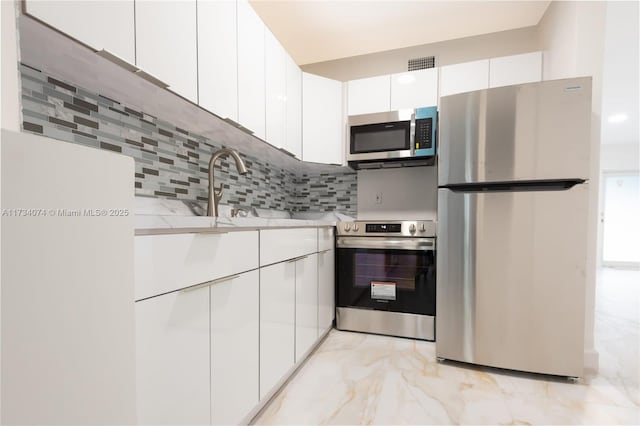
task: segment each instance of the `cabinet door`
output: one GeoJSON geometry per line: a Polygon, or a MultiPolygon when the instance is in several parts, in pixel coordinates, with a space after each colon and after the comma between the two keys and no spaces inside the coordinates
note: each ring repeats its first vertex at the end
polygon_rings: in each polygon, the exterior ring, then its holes
{"type": "Polygon", "coordinates": [[[318,254],[318,334],[322,334],[332,327],[335,314],[335,270],[334,266],[335,260],[335,250],[328,250],[318,254]]]}
{"type": "Polygon", "coordinates": [[[295,312],[295,262],[282,262],[260,269],[260,399],[264,398],[283,377],[294,364],[295,312]]]}
{"type": "Polygon", "coordinates": [[[496,87],[542,81],[542,52],[533,52],[529,53],[509,56],[490,59],[489,87],[496,87]]]}
{"type": "Polygon", "coordinates": [[[134,11],[134,0],[113,1],[109,0],[87,1],[52,1],[30,0],[25,2],[26,12],[31,15],[43,21],[62,32],[98,50],[104,49],[132,64],[135,64],[134,11]]]}
{"type": "Polygon", "coordinates": [[[252,131],[257,138],[265,139],[265,26],[253,9],[246,0],[238,0],[237,6],[238,68],[238,104],[239,111],[238,120],[240,124],[252,131]]]}
{"type": "Polygon", "coordinates": [[[342,83],[338,81],[303,72],[303,160],[312,162],[334,164],[343,164],[344,147],[343,142],[344,127],[343,110],[342,83]]]}
{"type": "Polygon", "coordinates": [[[465,92],[484,89],[488,88],[489,80],[489,59],[463,63],[441,67],[440,72],[440,85],[439,96],[445,96],[465,92]]]}
{"type": "Polygon", "coordinates": [[[364,79],[352,80],[348,82],[348,115],[353,115],[379,112],[390,111],[390,88],[391,80],[389,75],[384,75],[364,79]]]}
{"type": "Polygon", "coordinates": [[[199,88],[199,104],[204,108],[224,118],[228,118],[234,121],[238,122],[238,91],[237,76],[238,70],[237,61],[237,17],[235,0],[198,0],[198,66],[199,88]]]}
{"type": "Polygon", "coordinates": [[[437,105],[438,99],[438,68],[429,69],[395,74],[391,74],[391,110],[395,110],[407,108],[416,108],[437,105]]]}
{"type": "Polygon", "coordinates": [[[277,148],[283,148],[285,143],[285,124],[286,110],[285,106],[286,92],[286,52],[272,33],[265,27],[265,57],[266,123],[266,141],[277,148]]]}
{"type": "Polygon", "coordinates": [[[293,154],[300,159],[302,158],[303,137],[302,132],[302,71],[288,54],[286,56],[285,64],[286,70],[286,94],[285,143],[284,148],[289,152],[293,154]]]}
{"type": "Polygon", "coordinates": [[[197,63],[196,4],[195,0],[170,1],[136,1],[136,43],[137,63],[138,67],[168,84],[170,89],[192,101],[197,102],[197,63]]]}
{"type": "Polygon", "coordinates": [[[210,424],[209,309],[209,286],[188,291],[180,291],[140,301],[135,303],[136,317],[137,403],[138,423],[145,425],[205,425],[210,424]]]}
{"type": "Polygon", "coordinates": [[[214,284],[210,287],[211,326],[211,388],[212,424],[239,424],[258,403],[259,395],[259,271],[254,270],[225,281],[214,284]]]}
{"type": "Polygon", "coordinates": [[[296,303],[295,310],[295,361],[297,362],[304,358],[317,339],[318,335],[318,265],[317,254],[314,253],[300,260],[296,261],[296,270],[295,299],[296,303]]]}

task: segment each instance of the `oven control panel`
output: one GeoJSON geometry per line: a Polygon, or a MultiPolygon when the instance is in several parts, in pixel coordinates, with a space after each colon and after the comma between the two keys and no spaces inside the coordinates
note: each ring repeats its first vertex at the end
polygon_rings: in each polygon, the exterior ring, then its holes
{"type": "Polygon", "coordinates": [[[401,232],[401,223],[388,223],[390,224],[382,223],[365,223],[365,233],[397,233],[401,232]]]}
{"type": "Polygon", "coordinates": [[[337,222],[337,235],[342,236],[384,236],[417,237],[436,237],[436,223],[433,221],[356,221],[354,222],[337,222]]]}

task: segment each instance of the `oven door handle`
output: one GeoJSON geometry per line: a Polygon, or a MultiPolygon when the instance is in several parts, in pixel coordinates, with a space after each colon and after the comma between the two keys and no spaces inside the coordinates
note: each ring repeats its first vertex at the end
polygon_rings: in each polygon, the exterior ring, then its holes
{"type": "Polygon", "coordinates": [[[336,248],[347,248],[380,249],[411,250],[419,250],[426,251],[435,250],[435,238],[398,238],[376,237],[338,237],[336,243],[336,248]]]}

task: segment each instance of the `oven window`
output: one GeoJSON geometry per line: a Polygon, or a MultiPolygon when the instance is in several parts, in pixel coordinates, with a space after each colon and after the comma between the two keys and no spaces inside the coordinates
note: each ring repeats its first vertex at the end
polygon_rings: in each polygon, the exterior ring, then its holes
{"type": "Polygon", "coordinates": [[[416,273],[419,262],[418,256],[422,256],[422,254],[407,254],[369,253],[356,252],[354,261],[355,263],[354,286],[359,287],[370,287],[372,281],[383,282],[390,282],[395,283],[397,288],[401,289],[414,291],[416,286],[416,273]]]}
{"type": "Polygon", "coordinates": [[[435,315],[435,251],[372,249],[352,249],[340,248],[336,250],[337,258],[337,305],[341,307],[355,307],[369,309],[429,315],[435,315]]]}
{"type": "Polygon", "coordinates": [[[390,151],[405,150],[410,149],[410,121],[399,121],[399,122],[354,126],[351,127],[351,154],[390,151]]]}

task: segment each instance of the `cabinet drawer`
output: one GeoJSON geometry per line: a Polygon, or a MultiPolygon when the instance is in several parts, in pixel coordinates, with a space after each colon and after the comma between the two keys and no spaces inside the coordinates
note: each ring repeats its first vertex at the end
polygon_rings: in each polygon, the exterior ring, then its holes
{"type": "Polygon", "coordinates": [[[266,230],[260,231],[260,265],[268,265],[312,253],[317,252],[317,229],[315,228],[266,230]]]}
{"type": "Polygon", "coordinates": [[[334,239],[334,227],[327,227],[323,228],[318,228],[318,253],[326,250],[333,249],[335,244],[334,239]]]}
{"type": "Polygon", "coordinates": [[[139,236],[135,237],[135,299],[137,300],[172,291],[252,269],[258,268],[258,231],[253,231],[220,234],[184,234],[139,236]]]}

